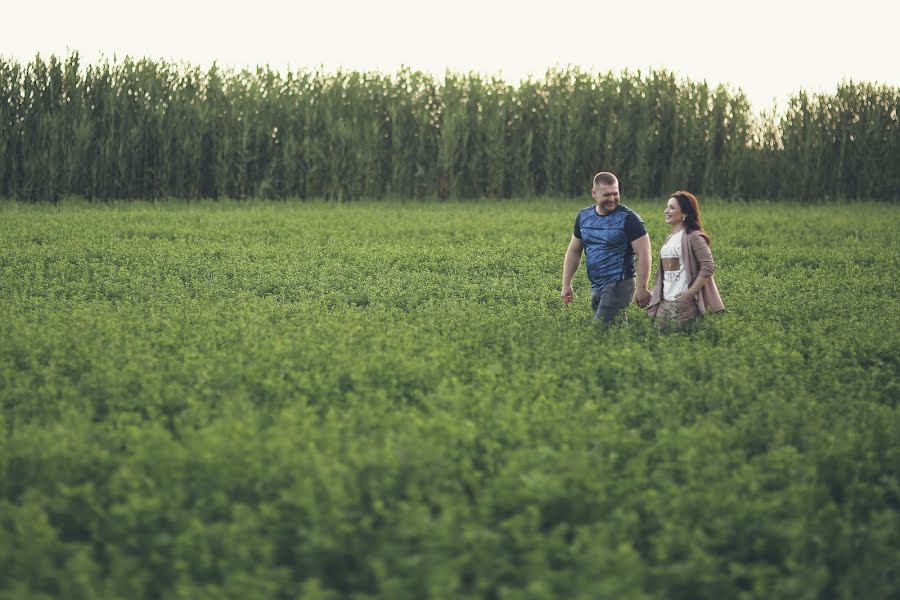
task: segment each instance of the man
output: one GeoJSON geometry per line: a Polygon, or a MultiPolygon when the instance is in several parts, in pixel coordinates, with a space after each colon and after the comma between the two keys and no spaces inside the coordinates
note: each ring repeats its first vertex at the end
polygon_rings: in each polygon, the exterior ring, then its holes
{"type": "Polygon", "coordinates": [[[561,297],[567,306],[574,298],[572,280],[580,263],[582,251],[585,255],[587,274],[591,284],[592,309],[596,319],[602,319],[608,323],[627,307],[633,296],[639,306],[644,307],[649,303],[650,293],[647,288],[651,263],[651,243],[644,224],[638,214],[619,203],[619,187],[617,178],[612,173],[601,172],[594,175],[591,193],[596,205],[581,210],[576,218],[573,234],[564,258],[561,297]],[[637,255],[637,286],[635,280],[634,255],[637,255]]]}

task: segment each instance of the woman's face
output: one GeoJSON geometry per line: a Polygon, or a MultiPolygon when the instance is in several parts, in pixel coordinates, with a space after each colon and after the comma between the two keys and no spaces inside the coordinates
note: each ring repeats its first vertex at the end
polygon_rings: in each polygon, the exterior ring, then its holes
{"type": "Polygon", "coordinates": [[[668,200],[665,210],[665,221],[667,224],[674,225],[682,222],[684,215],[676,198],[673,197],[668,200]]]}

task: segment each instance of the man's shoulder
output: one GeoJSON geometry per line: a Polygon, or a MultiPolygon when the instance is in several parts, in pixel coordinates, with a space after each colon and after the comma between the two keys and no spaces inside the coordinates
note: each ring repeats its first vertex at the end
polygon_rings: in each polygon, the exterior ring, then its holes
{"type": "Polygon", "coordinates": [[[580,209],[577,215],[577,220],[581,221],[592,216],[592,214],[596,216],[596,212],[593,205],[587,207],[580,209]]]}
{"type": "Polygon", "coordinates": [[[623,204],[619,204],[616,210],[619,211],[621,210],[625,215],[627,217],[632,215],[639,220],[643,222],[643,220],[637,212],[623,204]]]}

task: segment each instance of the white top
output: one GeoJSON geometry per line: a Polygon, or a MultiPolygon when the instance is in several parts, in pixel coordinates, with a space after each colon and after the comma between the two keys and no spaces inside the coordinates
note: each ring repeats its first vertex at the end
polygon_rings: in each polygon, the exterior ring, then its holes
{"type": "Polygon", "coordinates": [[[683,263],[682,246],[683,230],[672,235],[662,247],[660,253],[661,267],[664,271],[663,276],[663,300],[673,301],[689,287],[683,263]]]}

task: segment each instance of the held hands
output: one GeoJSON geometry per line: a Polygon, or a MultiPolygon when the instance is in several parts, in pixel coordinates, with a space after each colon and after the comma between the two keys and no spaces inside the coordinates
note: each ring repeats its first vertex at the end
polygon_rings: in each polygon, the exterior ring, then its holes
{"type": "Polygon", "coordinates": [[[641,308],[645,308],[649,305],[651,297],[651,293],[645,288],[636,290],[634,302],[641,308]]]}

